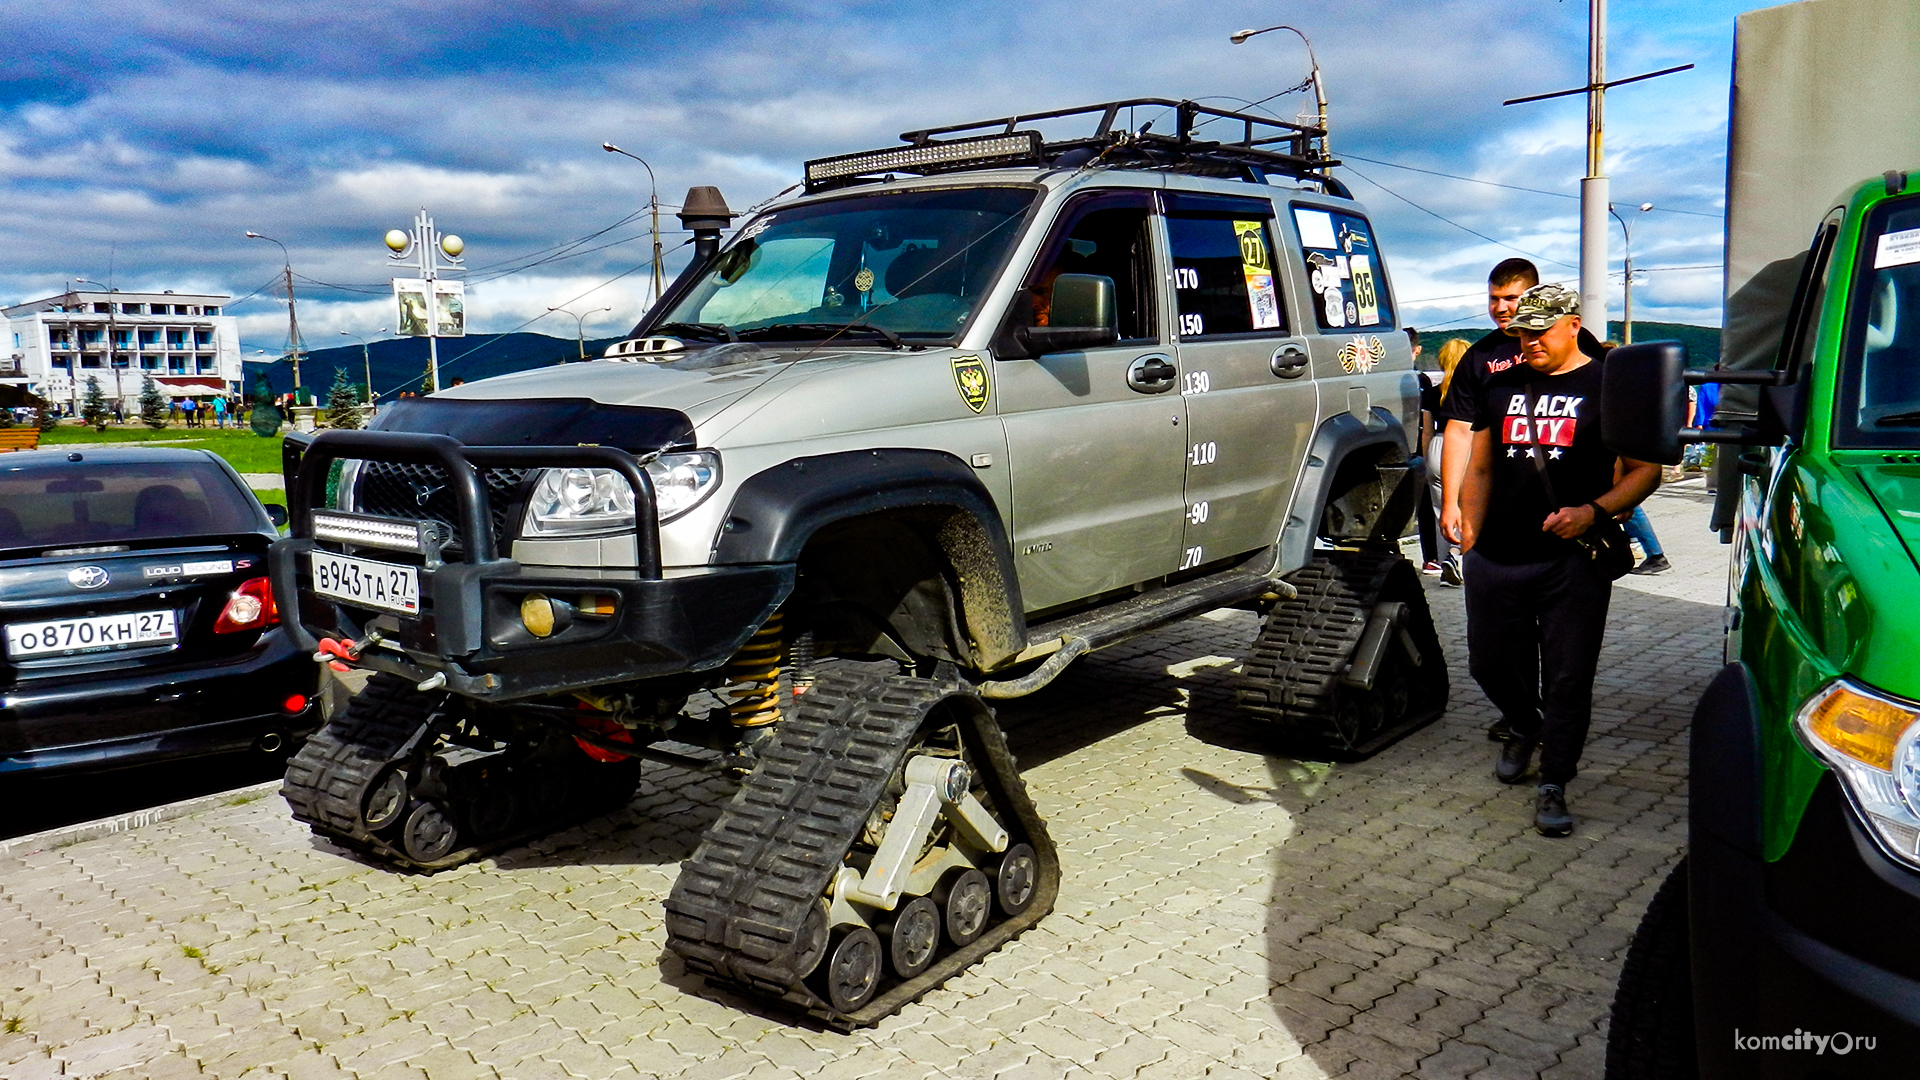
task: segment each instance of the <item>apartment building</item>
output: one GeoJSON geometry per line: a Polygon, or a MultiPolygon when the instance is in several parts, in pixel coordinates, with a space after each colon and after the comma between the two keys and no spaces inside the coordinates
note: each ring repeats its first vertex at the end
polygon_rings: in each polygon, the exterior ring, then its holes
{"type": "Polygon", "coordinates": [[[1,309],[0,382],[20,386],[76,413],[89,376],[97,377],[110,402],[117,395],[128,410],[137,410],[143,375],[151,375],[167,395],[176,398],[239,393],[242,388],[242,371],[236,318],[223,314],[228,295],[77,290],[1,309]]]}

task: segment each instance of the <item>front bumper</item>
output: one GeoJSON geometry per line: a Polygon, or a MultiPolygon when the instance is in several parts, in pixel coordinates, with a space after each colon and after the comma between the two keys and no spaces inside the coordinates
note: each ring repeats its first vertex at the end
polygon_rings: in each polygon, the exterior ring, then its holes
{"type": "Polygon", "coordinates": [[[268,633],[256,648],[236,658],[195,667],[71,681],[52,678],[20,682],[0,693],[0,775],[105,769],[250,748],[267,734],[297,741],[314,731],[321,720],[316,698],[317,670],[286,633],[268,633]],[[295,693],[307,699],[303,709],[287,713],[282,706],[295,693]]]}
{"type": "Polygon", "coordinates": [[[1920,922],[1920,875],[1884,856],[1855,820],[1832,775],[1821,780],[1786,857],[1766,864],[1700,828],[1692,831],[1689,856],[1690,913],[1697,1043],[1703,1080],[1738,1078],[1880,1077],[1907,1074],[1920,1055],[1920,946],[1910,929],[1920,922]],[[1817,1052],[1810,1042],[1793,1049],[1755,1047],[1751,1040],[1796,1033],[1873,1039],[1872,1050],[1856,1044],[1850,1053],[1817,1052]]]}
{"type": "MultiPolygon", "coordinates": [[[[325,637],[363,642],[376,630],[383,640],[360,654],[357,664],[423,682],[444,675],[443,687],[466,697],[501,702],[719,667],[737,652],[794,588],[796,568],[788,563],[661,570],[651,483],[633,456],[607,447],[468,447],[446,436],[392,432],[326,432],[302,451],[289,447],[290,533],[268,552],[273,588],[296,642],[311,650],[325,637]],[[444,472],[456,502],[463,545],[458,560],[401,556],[419,574],[419,613],[401,615],[319,596],[312,588],[310,553],[319,550],[359,556],[345,544],[313,540],[313,518],[331,461],[342,458],[427,464],[444,472]],[[487,490],[476,469],[489,467],[582,467],[614,469],[624,475],[635,493],[638,565],[631,568],[528,567],[497,555],[487,490]],[[593,595],[615,597],[612,616],[582,619],[544,639],[531,635],[520,620],[520,604],[532,592],[551,597],[593,595]]],[[[393,563],[395,552],[370,548],[364,557],[393,563]]]]}

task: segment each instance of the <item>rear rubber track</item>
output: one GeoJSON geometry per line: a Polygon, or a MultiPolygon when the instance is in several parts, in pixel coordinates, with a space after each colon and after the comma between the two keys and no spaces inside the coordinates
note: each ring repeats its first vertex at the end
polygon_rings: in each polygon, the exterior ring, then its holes
{"type": "Polygon", "coordinates": [[[667,946],[684,957],[690,970],[753,995],[785,1001],[843,1030],[875,1023],[988,955],[1045,916],[1057,897],[1060,873],[1057,851],[1035,809],[992,712],[963,683],[829,670],[821,675],[763,751],[757,765],[686,863],[666,903],[667,946]],[[996,814],[1013,839],[1033,846],[1039,864],[1034,901],[1023,913],[992,925],[975,941],[939,956],[923,974],[887,987],[854,1013],[837,1012],[802,982],[818,960],[818,916],[827,889],[930,715],[945,701],[960,705],[952,709],[996,814]]]}

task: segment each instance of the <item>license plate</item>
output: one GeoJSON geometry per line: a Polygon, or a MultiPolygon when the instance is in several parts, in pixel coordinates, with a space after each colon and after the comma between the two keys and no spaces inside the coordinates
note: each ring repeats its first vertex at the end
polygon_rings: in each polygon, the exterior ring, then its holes
{"type": "Polygon", "coordinates": [[[419,614],[418,571],[412,567],[371,560],[345,557],[319,551],[310,552],[313,590],[320,595],[359,605],[407,614],[419,614]]]}
{"type": "Polygon", "coordinates": [[[5,629],[7,652],[10,657],[21,658],[43,655],[115,650],[155,644],[170,644],[178,641],[174,610],[169,609],[102,616],[10,624],[5,629]]]}

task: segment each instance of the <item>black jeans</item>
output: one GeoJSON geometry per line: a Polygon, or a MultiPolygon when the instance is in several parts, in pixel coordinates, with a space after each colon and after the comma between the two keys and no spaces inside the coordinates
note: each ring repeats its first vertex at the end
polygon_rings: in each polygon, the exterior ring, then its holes
{"type": "Polygon", "coordinates": [[[1564,785],[1575,777],[1590,721],[1594,681],[1612,586],[1598,574],[1584,554],[1575,553],[1554,561],[1503,565],[1470,550],[1466,556],[1465,581],[1470,672],[1519,738],[1541,738],[1540,776],[1543,784],[1564,785]]]}

